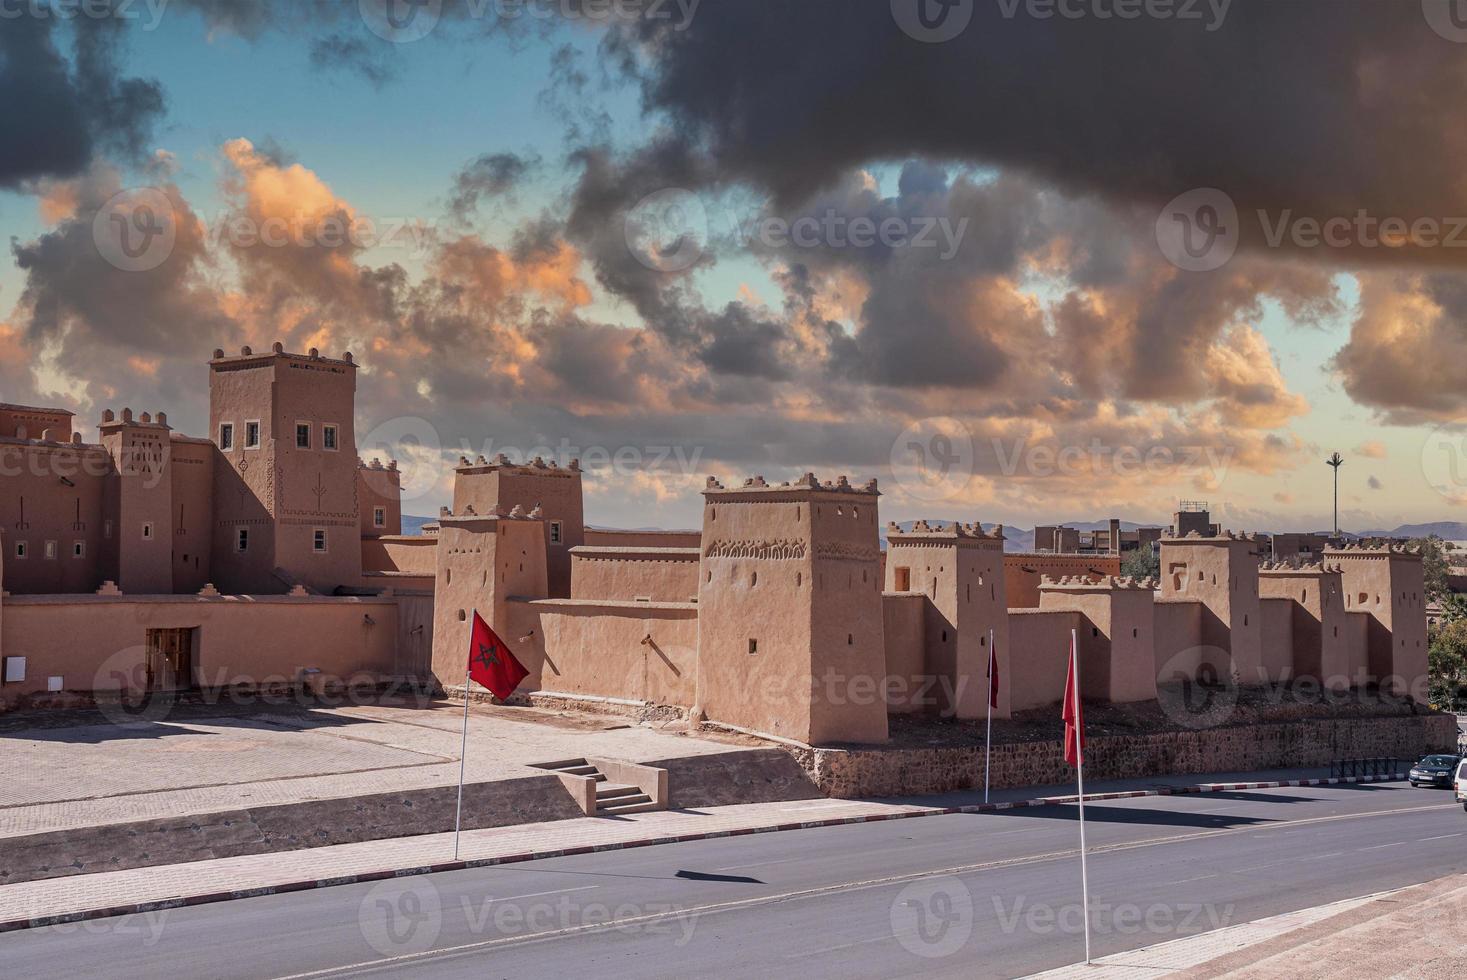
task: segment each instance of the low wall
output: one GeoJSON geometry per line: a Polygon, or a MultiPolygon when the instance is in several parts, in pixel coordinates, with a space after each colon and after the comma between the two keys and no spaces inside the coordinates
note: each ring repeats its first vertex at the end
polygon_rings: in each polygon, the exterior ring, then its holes
{"type": "Polygon", "coordinates": [[[698,594],[699,551],[695,548],[603,547],[579,546],[571,549],[571,598],[582,599],[631,601],[644,598],[652,602],[688,602],[698,594]]]}
{"type": "Polygon", "coordinates": [[[582,544],[589,546],[626,547],[687,548],[701,548],[701,530],[631,530],[594,528],[586,527],[582,544]]]}
{"type": "Polygon", "coordinates": [[[524,693],[538,690],[690,707],[694,704],[697,672],[697,606],[690,603],[653,603],[598,601],[567,599],[512,600],[506,605],[517,654],[532,673],[520,690],[524,693]]]}
{"type": "Polygon", "coordinates": [[[1009,609],[1009,643],[1011,651],[1024,651],[1024,656],[1009,656],[1008,678],[1001,678],[1001,684],[1008,684],[1011,713],[1058,703],[1063,699],[1068,666],[1067,655],[1071,640],[1071,630],[1078,630],[1085,625],[1085,618],[1077,611],[1065,610],[1009,609]]]}
{"type": "MultiPolygon", "coordinates": [[[[1457,733],[1455,717],[1442,714],[1395,717],[1320,719],[1129,736],[1093,736],[1086,740],[1085,776],[1097,780],[1172,774],[1255,771],[1269,769],[1325,766],[1335,759],[1395,757],[1409,762],[1429,751],[1455,751],[1457,733]]],[[[789,749],[826,796],[843,798],[921,795],[972,788],[982,784],[984,748],[981,744],[949,748],[891,749],[789,749]]],[[[1061,740],[993,745],[989,785],[995,788],[1065,784],[1074,781],[1075,771],[1065,762],[1061,740]]]]}
{"type": "Polygon", "coordinates": [[[925,608],[928,598],[920,593],[882,593],[885,652],[885,670],[888,679],[900,678],[902,683],[888,683],[887,707],[890,713],[916,712],[926,710],[931,698],[928,667],[925,658],[925,608]],[[922,703],[912,704],[914,699],[922,703]]]}
{"type": "Polygon", "coordinates": [[[436,572],[437,538],[419,535],[394,535],[372,538],[363,538],[361,544],[363,570],[369,571],[414,573],[432,579],[436,572]]]}
{"type": "Polygon", "coordinates": [[[346,677],[361,672],[392,673],[397,643],[399,606],[392,598],[255,596],[5,596],[0,624],[0,654],[26,657],[26,680],[0,686],[0,706],[10,707],[25,697],[48,692],[48,678],[60,676],[62,691],[77,692],[140,690],[145,686],[147,630],[152,629],[189,629],[192,635],[193,680],[202,688],[294,681],[303,667],[314,667],[331,676],[346,677]]]}
{"type": "Polygon", "coordinates": [[[1011,609],[1036,608],[1040,605],[1040,587],[1043,577],[1059,578],[1078,575],[1093,577],[1118,575],[1120,571],[1120,556],[1100,554],[1046,553],[1014,553],[1004,554],[1004,579],[1007,607],[1011,609]]]}
{"type": "MultiPolygon", "coordinates": [[[[1262,666],[1268,681],[1275,682],[1298,673],[1295,669],[1295,637],[1293,626],[1296,604],[1294,598],[1265,596],[1260,599],[1261,613],[1262,666]]],[[[1314,654],[1314,659],[1318,660],[1318,654],[1314,654]]]]}

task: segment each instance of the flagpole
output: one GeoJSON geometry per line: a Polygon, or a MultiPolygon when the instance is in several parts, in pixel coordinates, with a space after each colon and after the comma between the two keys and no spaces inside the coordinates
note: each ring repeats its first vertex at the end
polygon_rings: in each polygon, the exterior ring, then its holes
{"type": "Polygon", "coordinates": [[[994,630],[990,627],[989,636],[989,688],[986,699],[987,705],[987,732],[985,742],[985,770],[984,803],[989,803],[989,795],[991,748],[993,685],[992,673],[996,663],[996,650],[994,646],[994,630]]]}
{"type": "Polygon", "coordinates": [[[1088,878],[1086,856],[1083,775],[1083,717],[1081,713],[1081,679],[1078,652],[1077,631],[1072,628],[1072,658],[1075,680],[1073,696],[1075,717],[1080,726],[1076,734],[1076,752],[1082,881],[1082,908],[1085,932],[1085,961],[1087,965],[1091,963],[1090,920],[1088,909],[1088,878]]]}
{"type": "Polygon", "coordinates": [[[469,700],[470,668],[466,662],[464,693],[464,709],[460,766],[460,776],[458,788],[454,844],[454,860],[458,860],[465,774],[469,707],[469,700]]]}

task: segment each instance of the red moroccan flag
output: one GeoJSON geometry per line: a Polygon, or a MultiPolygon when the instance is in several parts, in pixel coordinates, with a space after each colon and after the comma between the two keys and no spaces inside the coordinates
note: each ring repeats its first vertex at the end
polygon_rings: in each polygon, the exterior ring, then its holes
{"type": "Polygon", "coordinates": [[[1083,760],[1083,750],[1085,742],[1083,717],[1077,681],[1077,650],[1073,633],[1062,714],[1065,728],[1065,759],[1071,766],[1078,766],[1083,760]]]}
{"type": "Polygon", "coordinates": [[[502,701],[507,699],[529,672],[475,610],[473,618],[469,655],[468,673],[471,679],[487,689],[502,701]]]}
{"type": "Polygon", "coordinates": [[[989,707],[998,709],[999,703],[999,668],[996,653],[996,644],[994,640],[994,635],[991,630],[989,647],[990,653],[988,668],[989,690],[989,707]]]}

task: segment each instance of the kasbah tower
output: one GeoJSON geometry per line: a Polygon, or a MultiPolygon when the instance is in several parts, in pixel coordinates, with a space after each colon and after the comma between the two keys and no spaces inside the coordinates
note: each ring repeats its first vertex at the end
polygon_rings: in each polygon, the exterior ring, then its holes
{"type": "Polygon", "coordinates": [[[210,363],[210,431],[220,448],[215,464],[214,580],[225,592],[270,593],[297,582],[328,594],[340,583],[356,582],[361,574],[358,462],[353,422],[357,367],[349,354],[342,359],[323,358],[314,348],[307,355],[287,354],[277,342],[270,353],[255,354],[248,348],[231,357],[216,349],[210,363]]]}
{"type": "Polygon", "coordinates": [[[853,488],[845,478],[822,484],[809,473],[791,484],[771,485],[758,476],[737,488],[725,488],[711,477],[705,490],[698,604],[698,690],[703,703],[694,711],[728,724],[811,744],[884,741],[888,733],[883,692],[871,682],[885,676],[881,565],[876,482],[853,488]]]}

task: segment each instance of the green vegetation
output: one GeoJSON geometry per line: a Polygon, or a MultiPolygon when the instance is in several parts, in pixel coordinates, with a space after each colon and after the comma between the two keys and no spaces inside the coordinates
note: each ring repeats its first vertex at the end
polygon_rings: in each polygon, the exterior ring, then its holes
{"type": "Polygon", "coordinates": [[[1442,618],[1428,629],[1429,648],[1428,653],[1429,697],[1434,706],[1455,710],[1467,703],[1467,596],[1447,594],[1441,598],[1443,613],[1442,618]]]}
{"type": "Polygon", "coordinates": [[[1120,575],[1138,579],[1147,577],[1160,578],[1160,560],[1159,555],[1151,546],[1145,546],[1127,553],[1121,562],[1120,575]]]}

